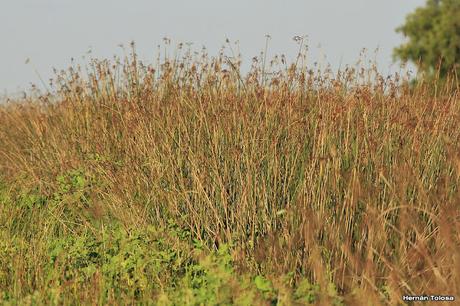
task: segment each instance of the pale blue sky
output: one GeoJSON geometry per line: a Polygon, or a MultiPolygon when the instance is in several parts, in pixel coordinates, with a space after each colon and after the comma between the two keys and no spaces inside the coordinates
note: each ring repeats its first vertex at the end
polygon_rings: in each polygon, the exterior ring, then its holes
{"type": "Polygon", "coordinates": [[[193,42],[197,50],[204,44],[212,56],[227,39],[240,40],[240,48],[246,60],[258,55],[265,45],[265,34],[271,34],[270,54],[285,54],[293,58],[297,45],[291,40],[294,35],[308,35],[311,61],[318,60],[323,53],[335,69],[341,64],[352,63],[356,61],[362,48],[373,50],[379,46],[378,63],[382,72],[387,73],[392,62],[392,48],[400,43],[403,39],[393,30],[403,22],[406,15],[426,0],[224,0],[9,0],[0,0],[0,93],[13,93],[28,87],[29,83],[39,83],[33,65],[45,80],[52,76],[52,66],[60,69],[68,66],[72,57],[82,62],[82,57],[90,47],[95,57],[110,57],[121,52],[116,45],[136,41],[140,57],[148,61],[153,61],[157,46],[166,35],[174,42],[193,42]],[[33,66],[25,64],[26,58],[30,58],[33,66]]]}

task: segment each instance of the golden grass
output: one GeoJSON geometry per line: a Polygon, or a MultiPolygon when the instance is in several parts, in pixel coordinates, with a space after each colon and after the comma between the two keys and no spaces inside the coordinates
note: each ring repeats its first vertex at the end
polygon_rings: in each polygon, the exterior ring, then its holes
{"type": "MultiPolygon", "coordinates": [[[[384,79],[374,70],[347,69],[338,73],[311,71],[299,64],[285,65],[280,60],[280,70],[268,75],[268,68],[257,63],[246,77],[241,76],[239,59],[222,56],[194,58],[191,54],[167,60],[155,67],[142,65],[134,53],[123,62],[92,61],[87,75],[76,67],[59,74],[54,85],[57,92],[0,107],[0,167],[5,185],[38,188],[41,194],[51,196],[58,189],[56,177],[77,168],[98,183],[91,186],[89,206],[75,203],[71,214],[63,207],[54,211],[54,221],[40,219],[40,214],[30,216],[21,233],[29,232],[36,240],[87,230],[100,231],[88,219],[109,216],[130,228],[164,227],[172,220],[190,231],[193,237],[211,249],[230,242],[237,269],[270,276],[294,273],[294,279],[306,277],[325,288],[332,281],[348,304],[399,304],[403,294],[460,294],[460,103],[458,82],[452,81],[440,86],[421,82],[412,86],[397,77],[384,79]]],[[[22,210],[0,210],[0,218],[11,233],[13,220],[21,220],[22,210]]]]}

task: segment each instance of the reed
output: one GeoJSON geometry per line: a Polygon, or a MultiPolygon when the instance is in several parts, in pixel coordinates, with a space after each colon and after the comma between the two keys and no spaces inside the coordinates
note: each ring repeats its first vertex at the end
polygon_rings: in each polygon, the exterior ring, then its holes
{"type": "MultiPolygon", "coordinates": [[[[86,67],[76,66],[57,73],[50,92],[0,106],[0,164],[2,184],[0,195],[0,246],[0,302],[33,303],[174,303],[199,304],[195,290],[190,300],[179,300],[190,293],[177,288],[207,288],[222,298],[225,285],[232,289],[228,303],[245,303],[240,299],[253,293],[237,284],[248,275],[249,284],[256,284],[253,303],[303,304],[308,302],[358,304],[402,304],[402,294],[460,294],[460,145],[460,103],[458,82],[453,79],[441,85],[429,82],[410,83],[404,76],[382,77],[375,68],[348,67],[336,73],[303,63],[302,53],[292,65],[280,56],[268,63],[264,55],[254,60],[250,73],[242,75],[240,55],[226,56],[229,47],[214,58],[179,47],[174,58],[167,58],[151,66],[138,61],[134,46],[124,59],[90,61],[86,67]],[[148,261],[164,253],[147,253],[163,239],[181,261],[164,263],[168,273],[136,266],[123,282],[114,276],[118,263],[105,264],[108,254],[91,249],[95,240],[102,245],[132,241],[133,234],[143,242],[129,251],[148,261]],[[224,272],[205,268],[225,280],[217,289],[178,281],[203,257],[193,255],[198,248],[213,258],[226,249],[232,268],[230,282],[224,272]],[[98,254],[86,279],[77,258],[98,254]],[[131,295],[122,290],[132,287],[134,275],[145,275],[147,284],[137,286],[131,295]],[[115,223],[126,237],[116,241],[115,223]],[[57,240],[64,251],[53,257],[57,240]],[[78,273],[66,272],[71,262],[78,273]]],[[[211,299],[204,304],[221,303],[211,299]]]]}

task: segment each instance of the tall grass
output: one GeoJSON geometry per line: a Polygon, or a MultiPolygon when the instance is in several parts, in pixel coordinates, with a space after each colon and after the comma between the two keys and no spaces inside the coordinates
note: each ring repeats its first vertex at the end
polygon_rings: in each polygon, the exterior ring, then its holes
{"type": "MultiPolygon", "coordinates": [[[[169,238],[170,247],[186,254],[191,245],[198,245],[210,255],[228,245],[236,275],[262,275],[275,284],[275,297],[263,295],[260,300],[289,304],[302,303],[293,298],[303,279],[319,286],[316,302],[332,303],[330,291],[335,291],[345,304],[399,304],[403,294],[460,294],[460,126],[460,103],[458,83],[454,79],[441,85],[419,82],[415,85],[399,76],[384,78],[373,68],[347,68],[337,73],[305,65],[302,55],[291,65],[282,56],[270,62],[256,57],[250,72],[242,76],[240,56],[226,57],[223,52],[214,58],[179,48],[175,58],[167,58],[153,66],[140,63],[133,48],[131,54],[120,60],[93,60],[85,67],[76,66],[58,73],[53,85],[54,92],[0,106],[0,166],[3,184],[0,200],[0,230],[5,246],[0,254],[0,291],[5,301],[31,302],[31,296],[50,294],[51,289],[86,303],[93,301],[119,303],[105,277],[98,281],[97,274],[109,275],[97,264],[91,282],[78,285],[73,278],[46,277],[51,261],[58,272],[78,256],[67,249],[61,263],[50,257],[50,242],[90,235],[105,244],[113,224],[120,224],[124,231],[146,233],[154,227],[158,239],[169,237],[172,224],[187,233],[185,241],[169,238]],[[281,286],[279,280],[287,274],[290,280],[281,286]],[[74,287],[74,291],[66,292],[66,286],[74,287]]],[[[143,287],[131,299],[122,295],[122,301],[159,301],[167,287],[180,288],[172,279],[185,272],[179,269],[163,282],[152,280],[161,275],[152,275],[147,282],[156,282],[157,288],[143,287]]],[[[72,301],[56,299],[56,304],[72,301]]],[[[149,274],[144,268],[135,273],[149,274]]]]}

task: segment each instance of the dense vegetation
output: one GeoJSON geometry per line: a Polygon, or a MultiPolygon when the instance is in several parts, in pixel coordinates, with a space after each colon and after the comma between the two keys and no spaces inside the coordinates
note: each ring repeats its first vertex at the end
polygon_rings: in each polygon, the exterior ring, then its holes
{"type": "Polygon", "coordinates": [[[408,40],[396,49],[394,53],[396,57],[405,61],[411,61],[415,63],[420,70],[430,77],[439,76],[444,79],[452,71],[458,76],[460,73],[460,0],[427,0],[427,4],[407,16],[406,22],[396,30],[405,36],[408,40]]]}
{"type": "Polygon", "coordinates": [[[347,68],[337,74],[305,65],[303,54],[290,66],[282,56],[270,62],[256,57],[250,73],[242,77],[239,56],[209,58],[205,52],[197,54],[179,48],[175,58],[166,58],[153,67],[139,62],[134,52],[122,60],[91,61],[86,68],[76,66],[58,73],[51,93],[34,95],[0,106],[0,304],[182,304],[300,305],[309,303],[358,305],[399,304],[403,294],[460,294],[460,103],[458,82],[445,82],[442,87],[420,81],[414,88],[400,76],[384,79],[373,69],[347,68]]]}

